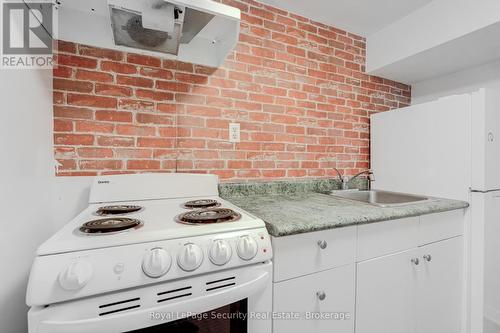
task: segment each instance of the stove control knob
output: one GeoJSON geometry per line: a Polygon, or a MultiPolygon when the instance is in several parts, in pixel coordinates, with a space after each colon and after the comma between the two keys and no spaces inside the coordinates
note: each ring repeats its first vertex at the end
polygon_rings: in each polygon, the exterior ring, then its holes
{"type": "Polygon", "coordinates": [[[258,250],[258,245],[256,241],[251,237],[247,235],[246,236],[242,236],[239,240],[237,246],[237,252],[239,257],[244,260],[250,260],[254,258],[257,254],[258,250]]]}
{"type": "Polygon", "coordinates": [[[215,240],[212,245],[209,255],[211,262],[216,265],[219,266],[225,265],[231,258],[232,254],[232,250],[230,244],[225,240],[215,240]]]}
{"type": "Polygon", "coordinates": [[[92,276],[93,270],[91,264],[85,261],[76,261],[69,264],[59,275],[58,280],[61,287],[66,290],[71,291],[78,290],[84,287],[88,283],[92,276]]]}
{"type": "Polygon", "coordinates": [[[196,270],[201,264],[203,260],[203,252],[201,248],[197,245],[192,243],[187,243],[182,248],[178,255],[177,261],[180,268],[185,271],[190,272],[196,270]]]}
{"type": "Polygon", "coordinates": [[[142,266],[143,272],[148,276],[152,278],[158,278],[166,274],[170,268],[171,264],[171,257],[167,251],[162,248],[153,248],[145,254],[143,259],[142,266]]]}

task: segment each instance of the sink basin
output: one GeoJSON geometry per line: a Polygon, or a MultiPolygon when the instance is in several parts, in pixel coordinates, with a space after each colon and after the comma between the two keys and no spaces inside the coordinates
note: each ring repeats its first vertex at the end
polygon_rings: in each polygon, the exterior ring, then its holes
{"type": "Polygon", "coordinates": [[[367,203],[382,207],[398,206],[410,204],[424,201],[430,199],[427,197],[409,194],[385,191],[376,190],[364,191],[354,191],[349,190],[345,191],[334,191],[329,194],[336,197],[367,203]]]}

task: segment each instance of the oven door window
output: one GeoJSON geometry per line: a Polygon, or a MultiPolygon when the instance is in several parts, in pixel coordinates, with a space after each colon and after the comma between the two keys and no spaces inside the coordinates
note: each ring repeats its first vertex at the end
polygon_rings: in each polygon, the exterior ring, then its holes
{"type": "Polygon", "coordinates": [[[150,327],[127,332],[130,333],[247,333],[248,323],[248,301],[245,299],[196,316],[157,325],[150,327]]]}

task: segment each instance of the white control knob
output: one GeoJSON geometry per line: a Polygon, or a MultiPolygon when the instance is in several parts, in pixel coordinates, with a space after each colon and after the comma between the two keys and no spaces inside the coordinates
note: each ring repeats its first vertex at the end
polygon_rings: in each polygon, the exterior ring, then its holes
{"type": "Polygon", "coordinates": [[[145,254],[143,259],[142,266],[143,272],[148,276],[152,278],[159,278],[167,273],[171,266],[171,256],[167,251],[162,248],[153,248],[145,254]]]}
{"type": "Polygon", "coordinates": [[[203,252],[201,248],[197,245],[192,243],[187,243],[189,244],[185,244],[179,253],[177,259],[179,267],[183,270],[188,272],[196,270],[201,264],[203,260],[203,252]]]}
{"type": "Polygon", "coordinates": [[[219,266],[225,265],[231,258],[232,254],[232,249],[229,243],[225,240],[215,240],[213,243],[209,253],[209,257],[212,263],[219,266]]]}
{"type": "Polygon", "coordinates": [[[76,290],[83,288],[88,282],[91,279],[93,272],[91,264],[85,261],[76,261],[69,264],[59,275],[58,279],[60,284],[62,288],[69,291],[76,290]]]}
{"type": "Polygon", "coordinates": [[[257,254],[258,250],[258,245],[256,241],[251,237],[247,235],[248,236],[242,236],[239,240],[237,246],[237,252],[239,257],[244,260],[250,260],[254,258],[257,254]]]}

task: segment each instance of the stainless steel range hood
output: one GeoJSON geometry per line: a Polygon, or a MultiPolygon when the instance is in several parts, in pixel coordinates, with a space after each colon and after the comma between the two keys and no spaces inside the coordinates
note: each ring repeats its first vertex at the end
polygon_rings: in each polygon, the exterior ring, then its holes
{"type": "Polygon", "coordinates": [[[59,26],[57,38],[64,40],[100,47],[152,55],[210,66],[217,67],[223,62],[226,55],[238,41],[240,13],[238,9],[208,0],[92,0],[88,1],[74,0],[61,0],[60,4],[56,5],[59,12],[59,26]]]}

